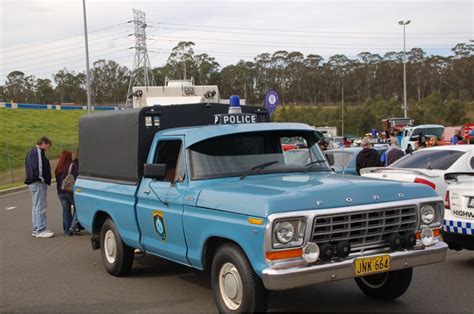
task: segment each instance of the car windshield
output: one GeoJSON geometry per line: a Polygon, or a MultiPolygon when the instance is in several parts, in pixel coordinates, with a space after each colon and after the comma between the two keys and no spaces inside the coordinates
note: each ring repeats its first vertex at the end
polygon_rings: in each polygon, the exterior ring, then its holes
{"type": "Polygon", "coordinates": [[[431,128],[416,128],[413,132],[412,137],[416,137],[422,135],[420,134],[427,136],[436,136],[439,138],[441,138],[442,134],[443,134],[444,128],[440,127],[433,127],[431,128]]]}
{"type": "Polygon", "coordinates": [[[334,158],[334,164],[331,166],[338,168],[347,167],[349,163],[353,157],[353,153],[352,152],[336,151],[326,151],[325,154],[328,155],[332,155],[334,158]]]}
{"type": "Polygon", "coordinates": [[[433,150],[422,150],[405,156],[392,164],[391,167],[405,168],[426,169],[446,170],[464,154],[464,152],[455,150],[433,150]]]}
{"type": "Polygon", "coordinates": [[[311,131],[263,131],[257,132],[241,133],[215,137],[196,143],[189,148],[189,154],[191,178],[195,180],[212,178],[283,172],[316,171],[331,171],[331,170],[317,144],[318,137],[311,131]],[[285,151],[282,145],[293,140],[300,143],[297,148],[285,151]]]}

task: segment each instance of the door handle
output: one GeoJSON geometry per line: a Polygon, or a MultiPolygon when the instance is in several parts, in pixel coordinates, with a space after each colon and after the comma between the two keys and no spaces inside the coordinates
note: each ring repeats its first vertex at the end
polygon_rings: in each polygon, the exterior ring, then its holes
{"type": "Polygon", "coordinates": [[[142,191],[144,192],[142,193],[146,194],[150,194],[150,190],[146,189],[142,191]]]}

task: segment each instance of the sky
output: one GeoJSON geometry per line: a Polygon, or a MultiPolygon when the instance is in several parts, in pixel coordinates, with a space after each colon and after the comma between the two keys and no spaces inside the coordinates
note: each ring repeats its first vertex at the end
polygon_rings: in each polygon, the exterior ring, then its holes
{"type": "MultiPolygon", "coordinates": [[[[193,41],[195,53],[207,53],[215,58],[222,67],[243,60],[252,60],[258,54],[265,52],[272,53],[279,50],[299,51],[305,54],[318,54],[326,59],[335,54],[343,54],[351,58],[357,58],[358,53],[365,51],[382,55],[388,51],[403,51],[403,27],[398,24],[399,20],[412,21],[406,28],[406,50],[419,46],[429,54],[452,55],[451,48],[458,43],[468,42],[474,38],[474,1],[377,0],[367,1],[332,0],[328,1],[229,1],[225,0],[215,1],[130,1],[106,0],[98,1],[86,0],[90,58],[91,63],[99,59],[113,59],[131,69],[134,55],[133,16],[132,9],[143,10],[146,15],[149,57],[152,67],[162,66],[166,61],[172,48],[180,41],[193,41]]],[[[63,68],[80,73],[86,69],[84,38],[83,9],[81,0],[48,1],[44,0],[0,0],[1,31],[0,36],[0,83],[14,69],[39,78],[51,78],[52,74],[63,68]]]]}

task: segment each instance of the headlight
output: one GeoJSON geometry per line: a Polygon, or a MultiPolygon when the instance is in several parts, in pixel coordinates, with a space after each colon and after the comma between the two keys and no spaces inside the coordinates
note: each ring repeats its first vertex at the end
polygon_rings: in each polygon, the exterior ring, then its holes
{"type": "Polygon", "coordinates": [[[295,247],[303,245],[306,223],[306,218],[295,218],[293,219],[283,219],[275,222],[274,226],[273,235],[273,248],[282,248],[295,247]]]}
{"type": "Polygon", "coordinates": [[[277,224],[275,230],[275,234],[277,238],[277,240],[281,243],[286,244],[288,243],[293,239],[295,230],[294,231],[294,226],[289,222],[288,221],[284,221],[277,224]]]}
{"type": "Polygon", "coordinates": [[[435,220],[436,214],[434,207],[428,204],[424,205],[423,205],[421,209],[421,220],[425,225],[429,225],[435,220]]]}

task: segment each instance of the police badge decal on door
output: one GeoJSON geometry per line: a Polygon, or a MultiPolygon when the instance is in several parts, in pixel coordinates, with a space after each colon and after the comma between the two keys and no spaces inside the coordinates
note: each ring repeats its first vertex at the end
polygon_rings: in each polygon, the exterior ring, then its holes
{"type": "Polygon", "coordinates": [[[159,210],[156,210],[152,212],[153,218],[153,223],[155,231],[158,235],[160,239],[162,242],[166,242],[167,238],[167,234],[165,225],[164,216],[163,212],[159,210]]]}

